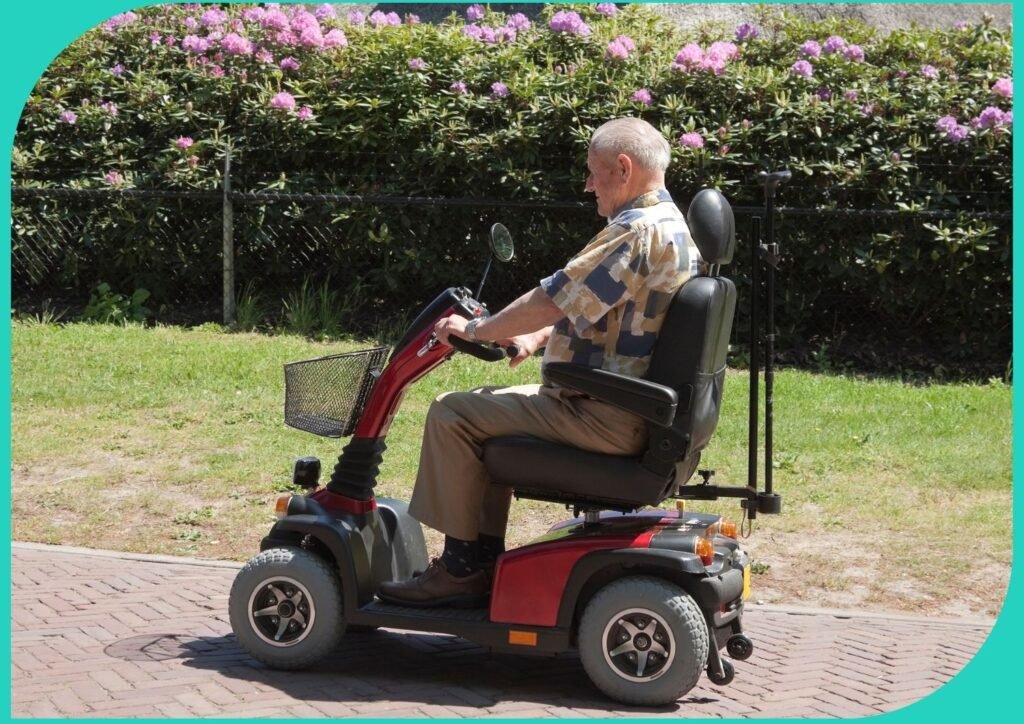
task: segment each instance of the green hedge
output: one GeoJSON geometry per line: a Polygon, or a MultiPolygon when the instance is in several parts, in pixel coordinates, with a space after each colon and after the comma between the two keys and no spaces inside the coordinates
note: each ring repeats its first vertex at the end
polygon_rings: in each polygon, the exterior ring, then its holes
{"type": "MultiPolygon", "coordinates": [[[[541,8],[532,19],[475,8],[436,25],[379,13],[361,21],[326,6],[167,5],[124,14],[81,36],[52,63],[25,105],[13,157],[15,185],[126,189],[219,190],[224,145],[231,143],[235,190],[582,202],[586,143],[591,130],[613,116],[640,115],[662,129],[675,148],[668,185],[682,201],[702,186],[719,186],[739,208],[761,205],[758,171],[788,166],[795,176],[778,198],[784,207],[827,210],[825,214],[784,213],[777,227],[785,258],[780,326],[789,349],[837,364],[854,358],[871,363],[1005,369],[1010,354],[1011,70],[1011,39],[990,25],[881,33],[847,18],[810,22],[765,6],[742,28],[707,25],[685,35],[642,6],[560,5],[541,8]],[[903,211],[893,216],[842,214],[843,210],[903,211]],[[932,219],[919,211],[955,212],[952,218],[932,219]]],[[[498,275],[495,294],[503,300],[558,265],[601,225],[591,212],[454,208],[249,204],[238,213],[242,277],[273,293],[311,273],[387,294],[366,294],[365,305],[411,308],[443,284],[468,283],[482,263],[479,235],[487,222],[503,217],[520,237],[523,263],[498,275]],[[299,226],[326,230],[309,263],[291,263],[299,226]]],[[[179,264],[184,250],[154,243],[127,254],[105,247],[103,234],[89,237],[97,265],[86,285],[104,281],[129,294],[148,268],[179,264]]],[[[125,244],[125,227],[144,217],[135,200],[115,197],[86,211],[125,244]]],[[[209,218],[215,252],[220,219],[209,218]]],[[[732,272],[745,285],[744,259],[732,272]]],[[[741,243],[746,243],[746,217],[740,218],[741,243]]]]}

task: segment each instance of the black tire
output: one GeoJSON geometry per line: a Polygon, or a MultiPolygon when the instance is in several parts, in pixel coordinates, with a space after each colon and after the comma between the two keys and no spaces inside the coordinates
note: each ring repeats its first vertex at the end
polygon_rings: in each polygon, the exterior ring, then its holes
{"type": "Polygon", "coordinates": [[[264,551],[247,563],[236,576],[229,596],[229,613],[231,625],[243,649],[260,661],[275,669],[294,670],[308,667],[336,648],[345,630],[342,608],[341,587],[336,573],[328,563],[309,551],[296,548],[276,548],[264,551]]]}
{"type": "Polygon", "coordinates": [[[586,606],[578,631],[578,645],[584,669],[597,687],[609,697],[625,704],[656,706],[674,703],[694,687],[705,669],[708,655],[709,637],[705,620],[695,601],[680,587],[661,579],[645,576],[636,576],[616,580],[600,590],[586,606]]]}
{"type": "Polygon", "coordinates": [[[735,676],[735,667],[728,659],[722,659],[722,674],[720,675],[709,666],[707,674],[710,681],[716,685],[721,686],[725,686],[732,682],[735,676]]]}

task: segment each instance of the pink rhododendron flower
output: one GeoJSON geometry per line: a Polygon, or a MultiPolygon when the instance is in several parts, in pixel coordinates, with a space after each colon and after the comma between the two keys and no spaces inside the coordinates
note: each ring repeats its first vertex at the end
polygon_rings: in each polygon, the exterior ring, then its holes
{"type": "Polygon", "coordinates": [[[420,17],[415,14],[406,14],[405,19],[405,24],[410,25],[416,25],[420,24],[420,17]]]}
{"type": "Polygon", "coordinates": [[[272,53],[266,49],[262,48],[256,52],[254,57],[259,63],[269,64],[274,62],[274,58],[272,53]]]}
{"type": "Polygon", "coordinates": [[[607,45],[605,53],[605,58],[609,60],[623,60],[627,59],[629,55],[629,51],[623,44],[618,41],[612,41],[607,45]]]}
{"type": "Polygon", "coordinates": [[[595,9],[597,13],[609,17],[615,17],[617,13],[617,6],[613,3],[598,3],[595,9]]]}
{"type": "Polygon", "coordinates": [[[735,35],[737,41],[743,41],[756,39],[760,34],[759,28],[749,23],[744,23],[737,27],[735,35]]]}
{"type": "Polygon", "coordinates": [[[937,69],[932,65],[926,64],[921,67],[920,71],[920,75],[925,78],[932,79],[936,79],[939,77],[939,73],[937,69]]]}
{"type": "Polygon", "coordinates": [[[189,148],[194,144],[194,140],[190,137],[184,136],[180,136],[174,141],[174,145],[181,150],[185,150],[189,148]]]}
{"type": "Polygon", "coordinates": [[[283,12],[276,8],[267,10],[260,19],[260,24],[266,29],[279,31],[284,30],[290,27],[290,23],[288,18],[283,12]]]}
{"type": "Polygon", "coordinates": [[[116,77],[122,77],[125,71],[125,65],[119,63],[110,68],[110,73],[116,77]]]}
{"type": "Polygon", "coordinates": [[[196,35],[189,34],[184,37],[181,42],[182,49],[191,54],[198,55],[204,54],[209,50],[211,43],[208,39],[200,37],[196,35]]]}
{"type": "Polygon", "coordinates": [[[124,184],[124,177],[118,172],[113,170],[107,172],[104,176],[104,181],[109,185],[117,187],[124,184]]]}
{"type": "Polygon", "coordinates": [[[299,38],[291,29],[285,29],[277,32],[274,37],[275,41],[279,44],[288,47],[296,46],[299,42],[299,38]]]}
{"type": "Polygon", "coordinates": [[[369,17],[370,24],[377,28],[388,26],[401,26],[401,20],[397,14],[393,12],[387,13],[377,10],[372,13],[369,17]]]}
{"type": "Polygon", "coordinates": [[[686,45],[680,50],[675,59],[675,64],[687,69],[698,68],[704,56],[703,51],[700,46],[694,43],[691,43],[686,45]]]}
{"type": "Polygon", "coordinates": [[[189,31],[195,31],[199,26],[199,22],[193,17],[189,16],[182,22],[189,31]]]}
{"type": "Polygon", "coordinates": [[[104,30],[111,32],[125,26],[135,22],[139,17],[133,11],[127,11],[127,12],[116,15],[112,17],[103,23],[104,30]]]}
{"type": "Polygon", "coordinates": [[[481,4],[471,4],[466,10],[466,17],[471,22],[476,22],[484,18],[485,12],[481,4]]]}
{"type": "Polygon", "coordinates": [[[852,89],[845,92],[844,95],[844,99],[852,103],[858,101],[858,91],[852,89]]]}
{"type": "Polygon", "coordinates": [[[467,87],[465,83],[461,81],[455,81],[449,86],[449,90],[455,93],[460,95],[468,93],[467,87]]]}
{"type": "Polygon", "coordinates": [[[301,66],[300,62],[293,57],[289,56],[280,61],[279,66],[283,71],[298,71],[301,66]]]}
{"type": "Polygon", "coordinates": [[[77,121],[77,116],[74,112],[69,110],[65,110],[59,115],[60,121],[69,125],[75,125],[77,121]]]}
{"type": "Polygon", "coordinates": [[[624,35],[620,35],[616,37],[614,42],[617,42],[623,45],[627,50],[627,51],[632,52],[636,50],[636,44],[634,40],[628,36],[624,35]]]}
{"type": "Polygon", "coordinates": [[[640,103],[644,105],[651,105],[653,101],[653,97],[649,90],[645,88],[642,88],[635,91],[630,98],[632,101],[640,103]]]}
{"type": "Polygon", "coordinates": [[[312,108],[308,106],[302,106],[298,111],[296,115],[299,120],[303,122],[309,121],[315,117],[312,108]]]}
{"type": "Polygon", "coordinates": [[[248,22],[258,23],[262,20],[266,13],[266,9],[259,7],[247,8],[242,13],[242,19],[248,22]]]}
{"type": "Polygon", "coordinates": [[[706,54],[724,59],[725,60],[733,60],[739,57],[739,47],[733,43],[726,41],[716,41],[710,45],[706,54]]]}
{"type": "Polygon", "coordinates": [[[235,55],[243,55],[247,56],[253,53],[254,47],[251,41],[233,32],[226,35],[221,41],[221,46],[225,52],[235,55]]]}
{"type": "Polygon", "coordinates": [[[1013,83],[1012,78],[1001,78],[996,80],[991,89],[993,93],[1004,98],[1013,98],[1013,83]]]}
{"type": "Polygon", "coordinates": [[[845,59],[855,62],[861,62],[865,59],[865,54],[863,50],[859,45],[852,44],[843,49],[842,54],[845,59]]]}
{"type": "Polygon", "coordinates": [[[984,128],[993,128],[1004,124],[1004,112],[999,108],[990,106],[983,109],[977,118],[977,127],[984,128]]]}
{"type": "Polygon", "coordinates": [[[491,85],[491,98],[503,98],[510,95],[510,90],[503,82],[496,82],[491,85]]]}
{"type": "Polygon", "coordinates": [[[99,107],[109,115],[115,118],[118,114],[118,109],[114,103],[110,101],[102,102],[99,107]]]}
{"type": "Polygon", "coordinates": [[[506,21],[506,27],[511,28],[517,31],[523,31],[528,29],[532,26],[530,20],[523,13],[515,13],[506,21]]]}
{"type": "Polygon", "coordinates": [[[582,36],[589,36],[591,32],[589,27],[575,11],[558,11],[552,18],[549,24],[549,29],[553,31],[582,36]]]}
{"type": "Polygon", "coordinates": [[[806,78],[811,78],[813,75],[813,66],[807,60],[801,60],[793,64],[790,69],[791,75],[800,76],[806,78]]]}
{"type": "Polygon", "coordinates": [[[365,22],[365,16],[362,12],[356,11],[351,11],[348,15],[348,21],[351,25],[358,26],[362,26],[365,22]]]}
{"type": "Polygon", "coordinates": [[[218,8],[212,8],[203,13],[199,22],[204,26],[219,26],[227,20],[227,13],[218,8]]]}
{"type": "Polygon", "coordinates": [[[161,44],[162,37],[159,32],[153,31],[148,37],[150,41],[151,45],[155,46],[161,44]]]}
{"type": "Polygon", "coordinates": [[[187,160],[188,165],[193,169],[197,167],[201,159],[196,155],[191,155],[187,160]]]}
{"type": "Polygon", "coordinates": [[[296,103],[294,97],[290,94],[286,92],[279,92],[271,98],[270,105],[273,108],[283,110],[294,110],[296,103]]]}
{"type": "Polygon", "coordinates": [[[842,51],[847,47],[847,42],[841,36],[830,36],[826,41],[822,48],[823,52],[827,54],[833,54],[842,51]]]}
{"type": "Polygon", "coordinates": [[[211,77],[218,78],[224,77],[225,72],[221,66],[217,65],[213,65],[209,68],[208,72],[211,77]]]}
{"type": "Polygon", "coordinates": [[[336,18],[336,12],[333,5],[324,3],[318,6],[315,12],[315,17],[321,20],[336,18]]]}
{"type": "Polygon", "coordinates": [[[408,65],[409,69],[415,71],[422,71],[426,69],[427,65],[425,61],[421,58],[417,57],[409,60],[408,65]]]}
{"type": "Polygon", "coordinates": [[[702,148],[705,143],[703,138],[699,133],[693,132],[688,132],[681,135],[678,141],[681,146],[692,148],[702,148]]]}
{"type": "Polygon", "coordinates": [[[332,29],[324,36],[323,43],[324,47],[329,48],[344,48],[348,46],[347,38],[342,30],[338,29],[332,29]]]}
{"type": "Polygon", "coordinates": [[[800,52],[807,57],[819,58],[822,52],[822,49],[819,43],[814,40],[808,40],[800,46],[800,52]]]}

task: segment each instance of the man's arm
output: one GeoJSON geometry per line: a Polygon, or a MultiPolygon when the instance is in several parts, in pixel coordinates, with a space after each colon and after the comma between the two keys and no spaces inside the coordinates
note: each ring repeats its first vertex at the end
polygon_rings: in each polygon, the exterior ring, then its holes
{"type": "MultiPolygon", "coordinates": [[[[520,347],[520,354],[511,362],[513,368],[546,343],[551,333],[551,326],[566,316],[541,288],[537,287],[518,298],[499,312],[477,323],[475,334],[477,341],[496,341],[505,345],[513,342],[520,347]]],[[[464,339],[468,339],[464,329],[470,320],[454,314],[441,320],[435,325],[434,332],[441,341],[447,343],[450,334],[464,339]]]]}

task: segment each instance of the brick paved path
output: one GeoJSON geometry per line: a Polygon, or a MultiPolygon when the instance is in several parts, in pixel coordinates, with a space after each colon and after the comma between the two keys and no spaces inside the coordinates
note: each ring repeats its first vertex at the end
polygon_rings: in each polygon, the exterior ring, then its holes
{"type": "Polygon", "coordinates": [[[227,596],[237,565],[142,557],[15,543],[12,552],[12,716],[17,717],[511,717],[515,718],[645,716],[696,717],[849,717],[890,711],[919,700],[953,677],[973,656],[991,628],[991,622],[934,620],[785,610],[751,606],[744,623],[756,647],[753,659],[736,663],[737,675],[731,686],[718,688],[705,679],[676,705],[654,710],[623,707],[603,697],[587,679],[575,653],[546,658],[495,654],[456,637],[386,630],[346,636],[339,650],[313,671],[284,673],[268,670],[238,649],[227,620],[227,596]]]}

